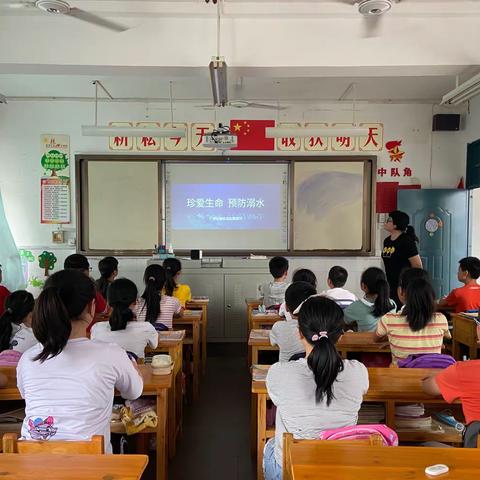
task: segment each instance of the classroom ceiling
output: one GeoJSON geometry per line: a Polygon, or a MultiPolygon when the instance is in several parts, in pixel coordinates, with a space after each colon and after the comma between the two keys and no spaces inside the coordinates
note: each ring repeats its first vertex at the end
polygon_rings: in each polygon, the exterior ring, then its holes
{"type": "MultiPolygon", "coordinates": [[[[229,83],[229,96],[231,100],[241,99],[276,102],[347,100],[355,97],[359,100],[404,102],[411,101],[437,102],[444,94],[455,86],[455,73],[461,74],[460,69],[451,68],[451,75],[390,77],[333,77],[315,78],[311,77],[293,78],[276,78],[231,76],[229,83]],[[355,88],[343,95],[353,82],[355,88]]],[[[0,75],[0,93],[12,100],[16,97],[68,97],[77,99],[90,98],[95,94],[92,80],[99,79],[115,99],[124,99],[167,100],[169,96],[170,81],[172,81],[173,96],[176,101],[190,101],[209,102],[212,96],[208,71],[205,67],[205,72],[198,72],[197,76],[185,77],[122,76],[50,75],[0,75]]],[[[106,96],[100,91],[101,97],[106,96]]]]}

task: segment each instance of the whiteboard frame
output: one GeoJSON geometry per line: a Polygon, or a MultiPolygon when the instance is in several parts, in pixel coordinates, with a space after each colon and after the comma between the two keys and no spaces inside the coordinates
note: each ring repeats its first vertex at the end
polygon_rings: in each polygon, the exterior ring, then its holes
{"type": "MultiPolygon", "coordinates": [[[[92,256],[116,255],[121,256],[151,256],[152,250],[102,250],[89,248],[88,241],[89,236],[88,213],[88,190],[87,163],[93,161],[150,161],[158,163],[159,199],[158,198],[159,212],[158,245],[165,243],[165,201],[164,168],[167,163],[246,163],[250,164],[261,163],[289,163],[288,214],[288,246],[286,250],[260,250],[256,251],[234,250],[212,250],[204,251],[204,255],[213,256],[244,256],[250,254],[272,256],[276,255],[312,257],[326,256],[375,256],[376,219],[375,215],[376,195],[376,171],[377,157],[373,155],[332,156],[310,155],[282,155],[268,153],[268,155],[249,156],[245,155],[214,155],[210,154],[202,155],[172,155],[158,154],[154,155],[110,154],[75,154],[76,215],[77,223],[77,237],[76,242],[77,252],[92,256]],[[364,193],[363,204],[364,218],[369,220],[367,225],[362,226],[362,248],[357,250],[295,250],[293,240],[294,211],[295,161],[300,162],[364,162],[364,193]]],[[[175,254],[183,256],[189,255],[191,251],[177,250],[175,254]]]]}

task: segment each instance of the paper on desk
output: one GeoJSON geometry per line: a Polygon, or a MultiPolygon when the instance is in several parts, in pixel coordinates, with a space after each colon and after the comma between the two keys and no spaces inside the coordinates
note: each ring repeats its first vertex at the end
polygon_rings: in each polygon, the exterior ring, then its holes
{"type": "Polygon", "coordinates": [[[267,374],[270,367],[269,365],[254,365],[252,368],[252,375],[253,381],[265,381],[266,379],[267,374]]]}
{"type": "Polygon", "coordinates": [[[255,340],[259,340],[268,339],[270,335],[270,330],[260,329],[252,329],[250,333],[250,339],[255,340]]]}
{"type": "Polygon", "coordinates": [[[176,331],[163,331],[159,332],[159,340],[164,342],[173,341],[171,342],[176,342],[183,339],[185,335],[185,330],[178,330],[176,331]]]}

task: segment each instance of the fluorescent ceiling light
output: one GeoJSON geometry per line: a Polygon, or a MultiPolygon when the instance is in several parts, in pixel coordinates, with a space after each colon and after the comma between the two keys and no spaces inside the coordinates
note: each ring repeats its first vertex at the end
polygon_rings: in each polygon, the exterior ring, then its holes
{"type": "Polygon", "coordinates": [[[317,128],[299,127],[295,128],[269,127],[265,128],[266,138],[277,138],[300,137],[335,137],[339,136],[350,137],[361,137],[368,136],[369,132],[369,128],[359,127],[350,127],[331,127],[317,128]]]}
{"type": "Polygon", "coordinates": [[[172,128],[150,127],[135,127],[113,126],[105,126],[85,125],[81,127],[82,129],[82,135],[87,136],[112,137],[167,137],[165,138],[174,137],[186,137],[186,128],[172,128]]]}
{"type": "Polygon", "coordinates": [[[225,106],[228,102],[227,72],[227,65],[222,57],[213,57],[209,65],[210,72],[214,106],[225,106]]]}
{"type": "Polygon", "coordinates": [[[473,77],[445,95],[442,100],[441,104],[458,105],[469,100],[474,97],[480,94],[480,74],[473,77]]]}

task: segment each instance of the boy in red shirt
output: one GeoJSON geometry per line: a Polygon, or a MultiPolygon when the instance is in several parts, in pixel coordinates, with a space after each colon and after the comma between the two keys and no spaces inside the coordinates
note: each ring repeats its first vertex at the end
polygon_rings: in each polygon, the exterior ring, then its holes
{"type": "Polygon", "coordinates": [[[467,424],[476,421],[480,421],[480,360],[471,360],[467,361],[458,362],[437,374],[423,379],[423,389],[425,393],[434,396],[442,396],[446,402],[451,403],[459,398],[462,404],[462,408],[467,424]]]}
{"type": "MultiPolygon", "coordinates": [[[[10,295],[10,291],[4,286],[0,285],[0,314],[1,316],[4,312],[4,305],[6,298],[10,295]]],[[[1,264],[0,266],[0,283],[1,285],[2,279],[2,273],[1,264]]]]}
{"type": "Polygon", "coordinates": [[[476,282],[480,275],[480,260],[475,257],[467,257],[460,260],[457,276],[458,280],[462,283],[465,283],[463,287],[455,289],[446,297],[439,301],[439,307],[453,307],[455,313],[463,312],[471,310],[479,310],[480,306],[480,285],[476,282]]]}

